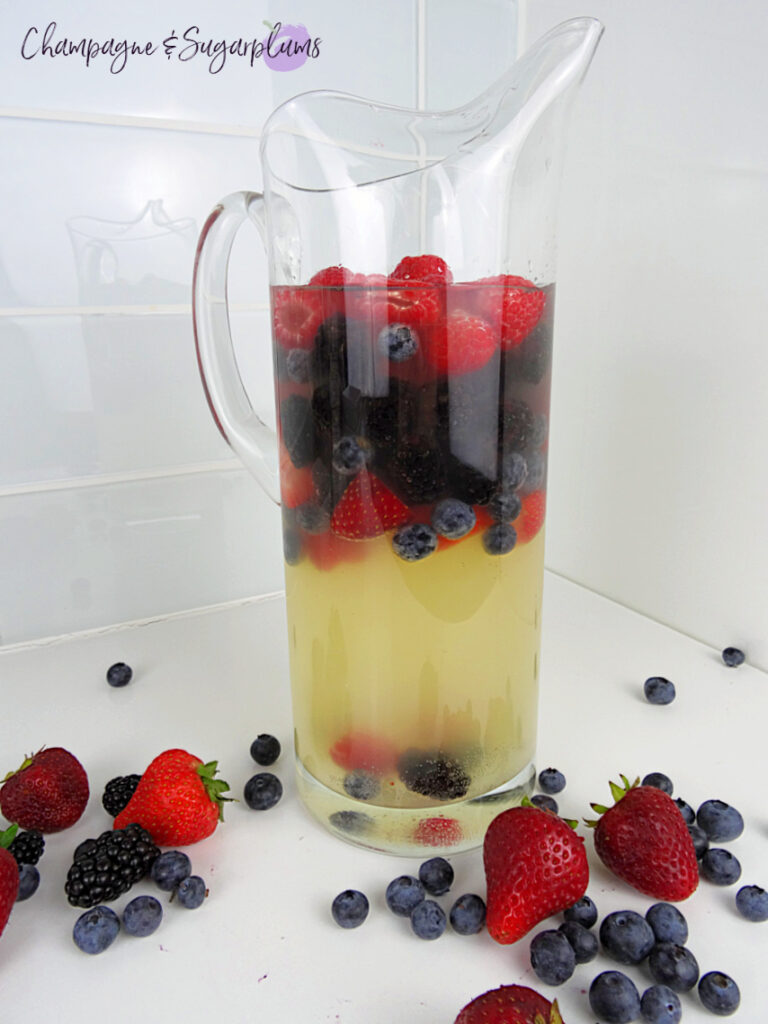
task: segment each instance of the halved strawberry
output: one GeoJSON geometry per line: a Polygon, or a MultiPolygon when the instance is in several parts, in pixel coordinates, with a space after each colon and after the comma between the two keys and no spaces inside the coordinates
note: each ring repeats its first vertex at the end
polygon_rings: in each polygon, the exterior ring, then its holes
{"type": "Polygon", "coordinates": [[[298,287],[279,286],[272,289],[272,317],[274,337],[279,344],[286,348],[311,348],[317,331],[322,322],[329,313],[325,312],[323,299],[317,290],[298,287]]]}
{"type": "Polygon", "coordinates": [[[517,544],[523,544],[533,539],[542,527],[545,518],[546,494],[545,490],[536,490],[522,498],[522,506],[520,514],[513,524],[517,534],[517,544]]]}
{"type": "Polygon", "coordinates": [[[442,847],[456,845],[463,837],[463,832],[460,823],[454,818],[432,817],[420,820],[413,834],[414,841],[424,846],[442,847]]]}
{"type": "Polygon", "coordinates": [[[296,468],[293,463],[287,450],[281,441],[279,455],[279,462],[281,501],[286,508],[293,509],[314,497],[315,493],[311,467],[296,468]]]}
{"type": "Polygon", "coordinates": [[[409,517],[409,508],[374,476],[363,469],[347,488],[334,510],[331,520],[331,529],[335,535],[351,540],[361,540],[376,537],[404,523],[409,517]]]}
{"type": "Polygon", "coordinates": [[[425,254],[424,255],[403,257],[400,261],[391,275],[392,279],[414,281],[419,283],[448,284],[452,283],[453,275],[445,260],[435,255],[425,254]]]}
{"type": "Polygon", "coordinates": [[[480,317],[471,315],[461,310],[455,310],[449,314],[445,322],[433,330],[425,332],[424,351],[426,360],[439,372],[450,376],[469,373],[482,367],[490,360],[498,348],[498,334],[486,320],[480,317]]]}
{"type": "Polygon", "coordinates": [[[365,731],[359,731],[346,734],[334,743],[329,752],[333,762],[346,771],[366,771],[379,776],[394,770],[398,755],[396,747],[387,739],[365,731]]]}
{"type": "Polygon", "coordinates": [[[477,312],[488,320],[500,334],[501,346],[505,350],[513,348],[522,342],[538,323],[543,313],[547,296],[530,281],[522,277],[514,275],[498,275],[494,277],[482,279],[475,283],[481,287],[474,294],[477,312]]]}
{"type": "Polygon", "coordinates": [[[514,984],[501,986],[479,996],[464,1007],[453,1024],[563,1024],[556,999],[552,1003],[539,993],[534,990],[524,986],[514,984]]]}

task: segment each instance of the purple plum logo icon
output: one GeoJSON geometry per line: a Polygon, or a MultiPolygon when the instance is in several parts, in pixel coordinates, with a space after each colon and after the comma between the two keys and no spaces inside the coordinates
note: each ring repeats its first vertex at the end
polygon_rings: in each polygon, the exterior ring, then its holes
{"type": "Polygon", "coordinates": [[[264,24],[270,29],[270,34],[263,42],[263,58],[265,63],[271,70],[283,72],[293,70],[303,65],[308,59],[312,45],[312,41],[305,25],[283,25],[279,22],[273,25],[265,20],[264,24]]]}

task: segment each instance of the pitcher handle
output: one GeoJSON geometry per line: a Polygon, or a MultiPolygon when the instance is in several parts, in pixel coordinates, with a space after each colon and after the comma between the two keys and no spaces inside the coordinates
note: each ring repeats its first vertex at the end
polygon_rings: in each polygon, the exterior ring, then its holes
{"type": "Polygon", "coordinates": [[[227,196],[214,208],[203,226],[196,252],[193,280],[193,324],[199,369],[208,404],[219,431],[270,498],[279,505],[279,480],[277,470],[277,434],[263,422],[253,409],[242,382],[233,347],[227,303],[227,272],[232,247],[237,231],[246,219],[252,218],[264,239],[264,199],[261,193],[238,191],[227,196]]]}

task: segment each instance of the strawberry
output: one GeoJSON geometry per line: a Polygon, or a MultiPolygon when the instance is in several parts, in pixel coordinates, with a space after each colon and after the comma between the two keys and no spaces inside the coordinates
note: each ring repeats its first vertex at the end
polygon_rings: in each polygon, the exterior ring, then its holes
{"type": "Polygon", "coordinates": [[[359,731],[349,733],[338,739],[330,749],[330,756],[337,765],[347,771],[364,771],[380,776],[394,770],[399,753],[391,742],[372,733],[359,731]]]}
{"type": "Polygon", "coordinates": [[[455,845],[463,838],[463,831],[460,824],[456,819],[440,817],[424,818],[419,822],[414,831],[413,838],[416,843],[427,846],[439,847],[455,845]]]}
{"type": "Polygon", "coordinates": [[[298,287],[279,286],[272,289],[272,312],[274,337],[279,344],[288,349],[295,348],[312,349],[316,332],[328,313],[324,311],[323,297],[316,290],[298,287]]]}
{"type": "Polygon", "coordinates": [[[517,544],[526,543],[533,539],[542,527],[545,517],[546,495],[544,490],[536,490],[522,498],[520,514],[514,522],[514,527],[517,532],[517,544]]]}
{"type": "Polygon", "coordinates": [[[303,545],[309,559],[315,567],[323,571],[328,571],[341,563],[358,561],[366,557],[366,547],[356,542],[337,536],[330,531],[320,534],[302,534],[303,545]]]}
{"type": "Polygon", "coordinates": [[[498,334],[487,321],[479,317],[471,315],[461,310],[457,310],[450,313],[445,323],[429,333],[425,340],[425,357],[437,372],[452,375],[469,373],[482,367],[487,364],[498,348],[498,334]]]}
{"type": "Polygon", "coordinates": [[[283,504],[286,508],[293,509],[315,497],[315,491],[311,467],[307,466],[300,468],[295,467],[285,446],[281,441],[279,453],[279,463],[281,498],[283,504]]]}
{"type": "Polygon", "coordinates": [[[473,1000],[462,1009],[454,1024],[563,1024],[556,1000],[551,1003],[546,998],[536,991],[524,986],[514,984],[503,985],[498,988],[487,992],[473,1000]]]}
{"type": "Polygon", "coordinates": [[[18,770],[7,775],[0,791],[0,810],[9,821],[17,823],[22,829],[34,829],[43,833],[53,833],[70,827],[81,817],[90,795],[87,774],[78,760],[64,748],[45,748],[26,758],[18,770]]]}
{"type": "Polygon", "coordinates": [[[584,895],[590,877],[583,839],[577,835],[568,823],[551,812],[532,806],[518,806],[501,813],[490,824],[485,834],[483,855],[487,886],[487,928],[493,939],[502,944],[514,943],[543,919],[570,906],[584,895]]]}
{"type": "Polygon", "coordinates": [[[0,831],[0,936],[3,931],[16,900],[19,884],[19,871],[17,862],[8,849],[18,830],[18,825],[14,824],[4,831],[0,831]]]}
{"type": "Polygon", "coordinates": [[[453,275],[445,260],[437,256],[427,254],[413,257],[405,257],[400,261],[391,276],[394,280],[408,280],[421,283],[443,285],[452,283],[453,275]]]}
{"type": "Polygon", "coordinates": [[[674,902],[686,899],[697,889],[699,874],[695,848],[687,826],[677,806],[670,796],[656,787],[639,785],[639,778],[632,784],[622,775],[623,786],[610,782],[611,791],[616,803],[610,808],[596,804],[591,805],[601,818],[586,823],[594,828],[595,850],[605,865],[627,883],[642,893],[660,901],[674,902]]]}
{"type": "Polygon", "coordinates": [[[154,842],[160,846],[182,846],[197,842],[211,835],[223,817],[223,801],[230,800],[222,794],[230,789],[226,782],[214,778],[217,772],[217,761],[204,764],[200,759],[181,749],[170,749],[155,757],[145,771],[131,799],[114,821],[114,829],[120,829],[132,823],[137,823],[149,832],[154,842]]]}
{"type": "Polygon", "coordinates": [[[409,518],[409,511],[406,505],[374,476],[363,469],[347,488],[334,510],[331,520],[331,530],[338,536],[351,540],[360,540],[376,537],[403,524],[409,518]]]}
{"type": "Polygon", "coordinates": [[[546,295],[527,279],[513,275],[500,275],[480,280],[475,283],[482,286],[475,294],[479,314],[487,319],[500,334],[502,349],[508,350],[514,348],[522,342],[538,323],[543,313],[546,301],[546,295]]]}

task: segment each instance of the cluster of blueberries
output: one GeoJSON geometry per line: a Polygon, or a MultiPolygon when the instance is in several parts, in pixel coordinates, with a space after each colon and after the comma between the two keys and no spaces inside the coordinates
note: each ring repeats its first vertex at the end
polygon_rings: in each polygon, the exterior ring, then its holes
{"type": "MultiPolygon", "coordinates": [[[[283,788],[280,779],[271,772],[261,772],[252,776],[246,783],[244,789],[244,799],[247,806],[253,810],[267,810],[275,806],[283,796],[283,788]]],[[[264,733],[258,735],[249,748],[251,756],[257,764],[267,767],[273,765],[280,755],[281,747],[279,740],[271,734],[264,733]]]]}

